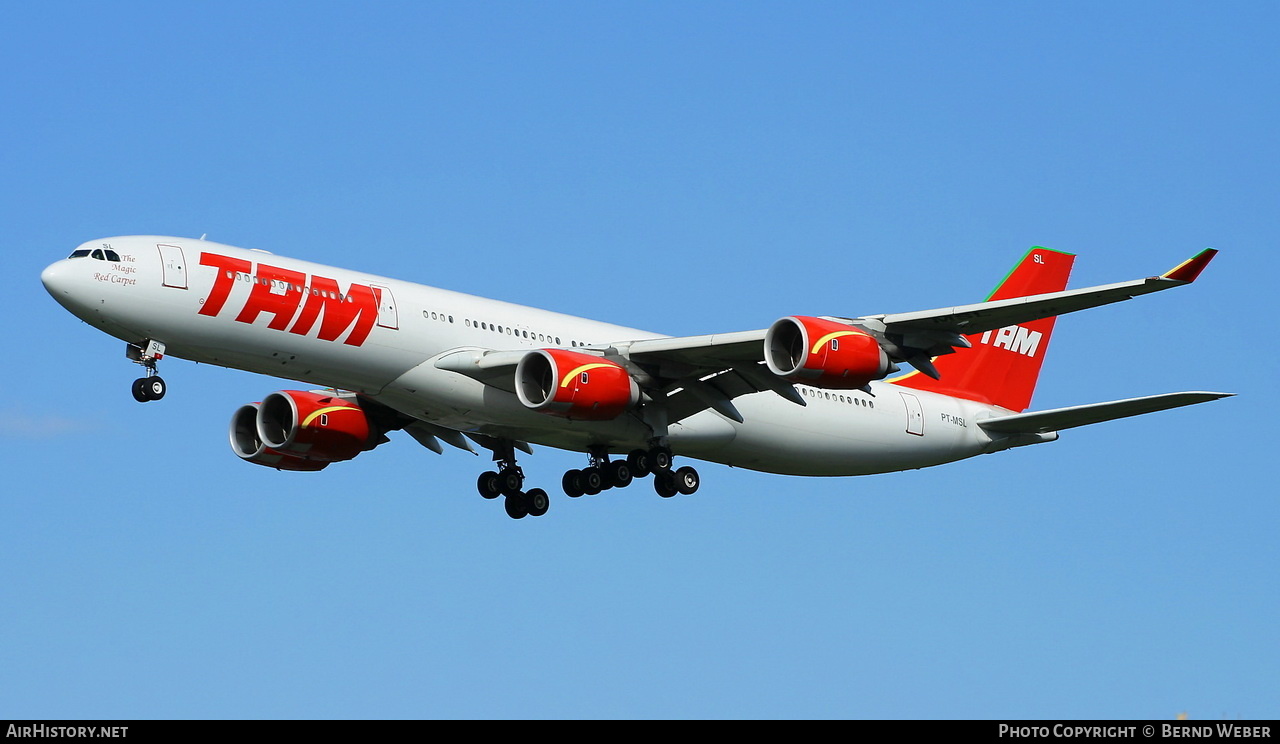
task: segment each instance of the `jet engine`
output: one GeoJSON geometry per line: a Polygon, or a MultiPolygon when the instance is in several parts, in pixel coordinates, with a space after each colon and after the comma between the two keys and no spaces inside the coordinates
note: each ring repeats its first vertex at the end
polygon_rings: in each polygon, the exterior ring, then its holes
{"type": "Polygon", "coordinates": [[[858,329],[844,323],[807,316],[792,316],[777,320],[765,334],[764,355],[767,366],[775,374],[790,381],[831,389],[859,389],[872,380],[882,379],[893,369],[888,357],[875,338],[858,329]]]}
{"type": "Polygon", "coordinates": [[[321,460],[309,460],[289,455],[265,446],[257,433],[257,419],[260,403],[254,403],[243,406],[234,413],[230,428],[230,440],[231,446],[236,455],[249,462],[282,470],[301,471],[318,471],[328,466],[329,462],[321,460]]]}
{"type": "Polygon", "coordinates": [[[296,391],[282,391],[269,394],[262,402],[243,406],[233,415],[230,427],[230,444],[236,455],[250,462],[280,469],[314,471],[322,469],[332,462],[347,460],[376,445],[374,429],[364,411],[353,401],[325,393],[296,391]]]}
{"type": "Polygon", "coordinates": [[[570,419],[599,421],[614,419],[629,407],[639,402],[640,389],[624,367],[601,357],[560,349],[541,349],[530,352],[521,359],[515,370],[515,386],[518,397],[524,405],[539,412],[570,419]]]}

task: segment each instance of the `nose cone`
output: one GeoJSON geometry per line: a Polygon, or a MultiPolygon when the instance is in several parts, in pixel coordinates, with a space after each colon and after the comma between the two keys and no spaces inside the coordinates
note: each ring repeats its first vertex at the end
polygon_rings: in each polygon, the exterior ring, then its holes
{"type": "Polygon", "coordinates": [[[47,291],[57,299],[61,299],[65,295],[68,288],[68,281],[67,260],[61,260],[48,266],[41,274],[41,281],[47,291]]]}
{"type": "Polygon", "coordinates": [[[83,297],[84,292],[83,288],[77,290],[77,286],[83,287],[81,274],[82,270],[73,260],[65,259],[46,267],[41,274],[41,280],[45,288],[56,301],[69,311],[81,317],[86,310],[85,305],[87,298],[83,297]]]}

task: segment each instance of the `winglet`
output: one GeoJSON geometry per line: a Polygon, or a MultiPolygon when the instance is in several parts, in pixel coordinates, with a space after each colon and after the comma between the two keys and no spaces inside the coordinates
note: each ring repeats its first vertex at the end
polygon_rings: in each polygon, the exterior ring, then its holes
{"type": "Polygon", "coordinates": [[[1218,252],[1216,249],[1207,248],[1195,256],[1183,262],[1161,276],[1162,278],[1185,282],[1193,282],[1218,252]]]}

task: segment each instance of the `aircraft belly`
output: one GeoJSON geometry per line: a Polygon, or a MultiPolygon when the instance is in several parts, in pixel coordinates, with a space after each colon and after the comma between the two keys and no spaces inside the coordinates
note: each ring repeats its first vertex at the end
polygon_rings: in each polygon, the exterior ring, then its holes
{"type": "Polygon", "coordinates": [[[169,346],[169,354],[195,361],[220,365],[321,386],[368,394],[376,394],[401,371],[418,360],[418,355],[407,355],[397,349],[375,348],[370,344],[355,352],[310,348],[308,343],[279,343],[239,344],[235,348],[215,343],[194,347],[187,345],[169,346]]]}
{"type": "Polygon", "coordinates": [[[457,430],[510,438],[559,448],[580,450],[597,445],[609,447],[612,451],[624,451],[645,445],[649,429],[633,415],[625,414],[611,421],[592,421],[570,420],[534,411],[523,405],[515,394],[483,383],[466,376],[437,368],[432,360],[417,365],[386,385],[376,397],[378,401],[408,415],[457,430]]]}
{"type": "Polygon", "coordinates": [[[739,432],[735,423],[715,412],[708,410],[696,414],[676,423],[671,424],[669,430],[669,440],[673,450],[682,455],[719,462],[719,457],[734,440],[739,432]]]}
{"type": "Polygon", "coordinates": [[[969,457],[981,453],[987,440],[973,423],[973,412],[964,409],[963,402],[941,396],[920,396],[925,420],[922,435],[909,432],[910,414],[906,404],[893,386],[875,386],[875,395],[864,405],[824,397],[809,400],[804,408],[767,393],[744,396],[735,401],[746,422],[737,426],[732,444],[707,458],[737,467],[784,474],[830,476],[860,475],[919,468],[969,457]]]}

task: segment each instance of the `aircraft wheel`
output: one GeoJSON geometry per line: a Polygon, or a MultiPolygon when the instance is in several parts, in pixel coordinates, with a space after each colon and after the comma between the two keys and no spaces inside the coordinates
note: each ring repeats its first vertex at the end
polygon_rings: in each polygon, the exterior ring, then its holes
{"type": "Polygon", "coordinates": [[[157,376],[153,376],[148,378],[144,378],[145,386],[145,392],[148,400],[158,400],[162,399],[167,391],[167,385],[161,377],[157,376]]]}
{"type": "Polygon", "coordinates": [[[498,473],[498,483],[500,491],[503,495],[510,497],[520,494],[523,484],[523,478],[519,471],[514,468],[507,468],[498,473]]]}
{"type": "Polygon", "coordinates": [[[136,401],[142,403],[148,402],[150,399],[147,394],[147,378],[139,378],[133,382],[131,389],[132,394],[136,401]]]}
{"type": "Polygon", "coordinates": [[[598,467],[589,467],[581,471],[583,490],[585,494],[590,495],[598,494],[604,487],[603,478],[598,467]]]}
{"type": "Polygon", "coordinates": [[[676,489],[682,494],[691,495],[698,490],[700,483],[700,478],[698,472],[692,467],[685,466],[678,469],[674,474],[674,480],[676,489]]]}
{"type": "Polygon", "coordinates": [[[581,496],[585,493],[583,485],[583,479],[581,470],[570,470],[566,471],[562,479],[562,487],[567,496],[573,498],[577,498],[581,496]]]}
{"type": "Polygon", "coordinates": [[[524,494],[519,493],[506,496],[504,503],[506,513],[513,519],[520,519],[530,514],[528,501],[524,494]]]}
{"type": "Polygon", "coordinates": [[[678,493],[675,476],[669,471],[658,471],[654,473],[654,488],[658,495],[664,498],[668,498],[672,497],[678,493]]]}
{"type": "Polygon", "coordinates": [[[625,460],[617,460],[609,463],[604,467],[608,475],[608,480],[613,487],[622,488],[629,486],[633,479],[630,467],[625,460]]]}
{"type": "Polygon", "coordinates": [[[651,472],[666,471],[670,469],[672,461],[672,453],[670,449],[666,447],[655,447],[649,451],[649,465],[651,472]]]}
{"type": "Polygon", "coordinates": [[[477,484],[477,488],[481,496],[487,499],[492,499],[498,497],[501,493],[499,474],[492,471],[486,471],[479,476],[477,484]]]}
{"type": "Polygon", "coordinates": [[[547,493],[538,487],[529,491],[525,496],[525,501],[527,505],[528,515],[538,517],[546,514],[549,508],[549,498],[547,493]]]}
{"type": "Polygon", "coordinates": [[[626,461],[631,471],[633,477],[644,477],[650,474],[650,462],[649,453],[645,450],[637,449],[630,452],[627,457],[626,461]]]}

